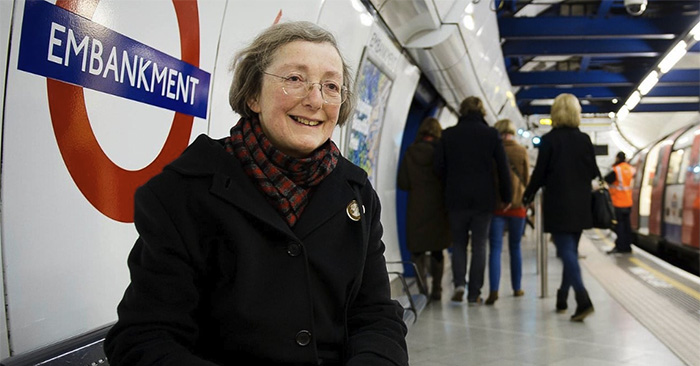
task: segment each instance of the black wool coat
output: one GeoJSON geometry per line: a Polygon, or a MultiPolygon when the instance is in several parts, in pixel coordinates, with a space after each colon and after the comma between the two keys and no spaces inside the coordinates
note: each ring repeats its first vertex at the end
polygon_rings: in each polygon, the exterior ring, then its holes
{"type": "Polygon", "coordinates": [[[406,327],[402,320],[403,308],[391,299],[380,220],[380,203],[364,172],[343,158],[316,189],[299,221],[291,229],[244,172],[238,160],[224,150],[223,143],[202,135],[176,160],[136,192],[135,223],[139,236],[128,260],[132,280],[118,308],[119,319],[105,339],[105,351],[112,366],[169,365],[188,366],[241,365],[318,365],[320,359],[336,361],[332,364],[392,366],[408,364],[405,340],[406,327]],[[346,209],[352,201],[361,201],[365,211],[359,221],[352,220],[346,209]]]}
{"type": "Polygon", "coordinates": [[[468,115],[460,118],[457,125],[444,130],[435,154],[435,167],[438,174],[443,180],[445,184],[445,200],[448,211],[459,210],[493,211],[496,206],[496,176],[493,171],[495,166],[498,179],[498,190],[503,202],[507,203],[511,202],[511,191],[510,170],[504,148],[498,131],[487,124],[481,116],[468,115]]]}
{"type": "Polygon", "coordinates": [[[530,182],[524,193],[524,197],[533,197],[540,187],[544,187],[543,202],[544,230],[548,232],[562,232],[569,233],[578,232],[592,227],[591,200],[591,181],[599,175],[594,148],[589,136],[574,127],[559,127],[553,129],[548,133],[542,136],[536,163],[530,182]]]}
{"type": "Polygon", "coordinates": [[[407,247],[411,253],[420,253],[428,251],[438,251],[449,247],[451,242],[446,208],[444,203],[443,186],[441,181],[434,171],[434,158],[435,146],[433,142],[423,141],[417,141],[408,147],[399,168],[397,184],[400,189],[408,191],[406,230],[407,234],[407,247]]]}

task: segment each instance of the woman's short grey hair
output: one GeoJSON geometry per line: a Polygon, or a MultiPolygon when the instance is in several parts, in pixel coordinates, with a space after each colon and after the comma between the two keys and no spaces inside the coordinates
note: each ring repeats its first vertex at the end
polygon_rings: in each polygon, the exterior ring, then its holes
{"type": "Polygon", "coordinates": [[[568,93],[562,93],[556,97],[551,108],[552,128],[563,127],[577,127],[580,125],[581,117],[581,106],[576,96],[568,93]]]}
{"type": "Polygon", "coordinates": [[[509,119],[501,119],[495,123],[494,127],[501,135],[510,134],[515,135],[516,131],[514,123],[509,119]]]}
{"type": "MultiPolygon", "coordinates": [[[[283,46],[294,41],[305,41],[317,43],[330,43],[337,51],[341,58],[343,66],[343,84],[351,91],[353,82],[349,67],[339,50],[335,37],[328,31],[313,23],[305,21],[296,21],[276,24],[263,31],[245,48],[236,54],[231,69],[234,73],[229,92],[229,103],[234,111],[245,118],[251,118],[258,115],[248,107],[248,101],[259,96],[261,92],[263,73],[272,62],[277,51],[283,46]]],[[[340,127],[345,123],[354,109],[355,102],[352,94],[349,93],[347,100],[341,105],[337,122],[340,127]]]]}

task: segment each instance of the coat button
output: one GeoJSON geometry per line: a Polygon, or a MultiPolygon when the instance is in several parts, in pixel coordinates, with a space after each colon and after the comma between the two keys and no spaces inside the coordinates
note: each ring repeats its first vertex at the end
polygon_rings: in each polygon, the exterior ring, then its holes
{"type": "Polygon", "coordinates": [[[296,343],[300,346],[306,346],[310,343],[311,339],[311,334],[309,331],[305,330],[300,330],[296,335],[295,340],[296,338],[296,343]]]}
{"type": "Polygon", "coordinates": [[[300,255],[301,253],[301,245],[297,243],[293,242],[292,242],[288,244],[287,248],[287,252],[289,256],[295,257],[300,255]]]}

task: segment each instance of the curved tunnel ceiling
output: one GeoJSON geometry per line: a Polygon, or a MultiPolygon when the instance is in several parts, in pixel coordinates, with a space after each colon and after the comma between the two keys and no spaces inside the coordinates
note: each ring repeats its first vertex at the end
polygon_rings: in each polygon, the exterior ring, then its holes
{"type": "Polygon", "coordinates": [[[456,110],[463,99],[469,96],[478,96],[482,98],[488,111],[487,115],[493,118],[507,116],[518,124],[522,117],[515,106],[513,98],[508,96],[511,89],[501,58],[501,52],[498,43],[496,18],[487,1],[461,0],[366,0],[377,12],[398,42],[413,59],[449,107],[456,110]],[[463,24],[467,9],[471,9],[470,18],[476,18],[471,29],[463,24]],[[485,28],[488,36],[479,36],[485,28]],[[497,56],[491,51],[498,50],[497,56]],[[479,12],[487,13],[481,17],[479,12]]]}

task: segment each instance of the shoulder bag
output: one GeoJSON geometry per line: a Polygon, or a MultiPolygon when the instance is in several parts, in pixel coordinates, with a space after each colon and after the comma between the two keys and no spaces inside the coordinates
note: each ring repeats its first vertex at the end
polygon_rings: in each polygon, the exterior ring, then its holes
{"type": "Polygon", "coordinates": [[[599,187],[592,191],[592,200],[591,200],[593,224],[593,228],[610,229],[617,223],[615,213],[610,194],[601,175],[599,174],[599,187]]]}

